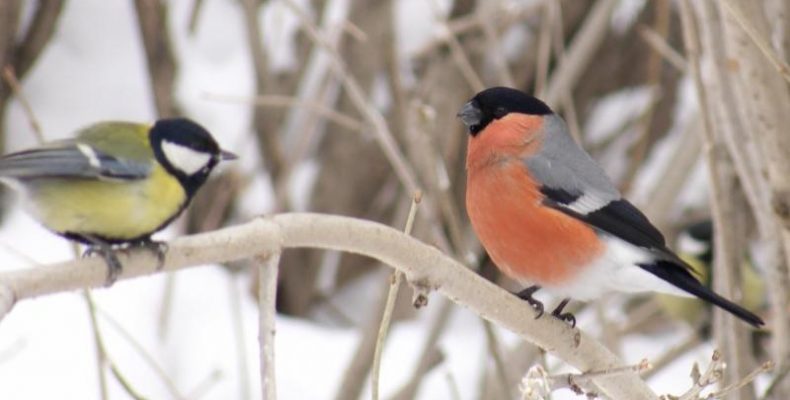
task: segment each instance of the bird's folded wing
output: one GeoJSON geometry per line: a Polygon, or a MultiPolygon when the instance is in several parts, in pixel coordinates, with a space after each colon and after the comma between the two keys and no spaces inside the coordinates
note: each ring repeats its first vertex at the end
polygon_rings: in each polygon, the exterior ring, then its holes
{"type": "Polygon", "coordinates": [[[647,249],[666,250],[665,238],[636,207],[621,197],[619,191],[614,187],[601,169],[579,148],[574,144],[565,145],[565,151],[549,153],[555,155],[538,154],[527,160],[525,165],[531,174],[541,185],[540,189],[544,197],[544,204],[558,210],[591,226],[634,245],[647,249]],[[590,160],[583,164],[578,160],[590,160]]]}
{"type": "Polygon", "coordinates": [[[547,195],[544,201],[546,205],[584,222],[591,226],[624,240],[638,247],[663,249],[666,245],[664,237],[637,208],[625,199],[614,200],[595,210],[585,214],[577,211],[560,201],[547,195]]]}
{"type": "Polygon", "coordinates": [[[127,159],[117,158],[88,145],[71,140],[55,142],[48,146],[10,154],[0,158],[0,177],[6,177],[18,179],[55,178],[94,178],[112,180],[133,180],[145,178],[151,171],[151,164],[127,159]]]}

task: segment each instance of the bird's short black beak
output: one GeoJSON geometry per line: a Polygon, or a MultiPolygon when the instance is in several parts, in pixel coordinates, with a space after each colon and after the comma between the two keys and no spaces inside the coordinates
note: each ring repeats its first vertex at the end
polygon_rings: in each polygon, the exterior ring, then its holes
{"type": "Polygon", "coordinates": [[[482,112],[474,102],[470,101],[471,102],[467,102],[457,114],[457,118],[458,116],[466,126],[470,128],[480,123],[482,116],[482,112]]]}
{"type": "Polygon", "coordinates": [[[225,150],[221,150],[220,155],[220,160],[223,161],[227,161],[239,159],[237,155],[231,152],[225,150]]]}

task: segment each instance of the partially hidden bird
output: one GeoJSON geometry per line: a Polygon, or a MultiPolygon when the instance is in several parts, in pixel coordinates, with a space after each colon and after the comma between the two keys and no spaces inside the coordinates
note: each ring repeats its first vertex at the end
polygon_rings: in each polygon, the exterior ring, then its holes
{"type": "Polygon", "coordinates": [[[551,314],[575,326],[575,316],[563,311],[571,298],[587,302],[611,291],[630,292],[654,291],[683,296],[694,296],[720,307],[755,327],[765,324],[760,317],[721,296],[705,286],[693,275],[691,267],[667,247],[664,237],[638,209],[623,197],[599,165],[572,138],[564,121],[542,101],[519,90],[503,87],[494,87],[479,92],[461,108],[458,116],[468,129],[466,207],[473,229],[494,263],[505,275],[523,284],[532,284],[517,294],[538,310],[538,316],[543,315],[543,304],[532,296],[538,289],[545,288],[563,299],[551,314]]]}
{"type": "Polygon", "coordinates": [[[237,158],[234,154],[222,149],[208,131],[193,121],[183,118],[159,119],[153,125],[118,121],[99,122],[79,130],[74,138],[54,141],[39,146],[0,157],[0,180],[19,190],[26,199],[24,203],[28,212],[46,228],[69,239],[88,246],[88,254],[95,253],[103,257],[108,265],[107,285],[111,285],[123,270],[115,251],[132,247],[144,247],[156,252],[161,267],[167,246],[151,239],[151,235],[167,226],[182,212],[219,162],[237,158]]]}
{"type": "MultiPolygon", "coordinates": [[[[676,244],[677,254],[692,267],[700,281],[709,288],[712,284],[714,270],[713,266],[714,240],[713,225],[711,219],[696,221],[682,228],[677,237],[676,244]]],[[[696,298],[680,297],[663,294],[656,294],[656,299],[662,311],[671,318],[684,321],[691,326],[699,328],[701,332],[706,332],[710,326],[710,311],[708,305],[696,298]]],[[[744,254],[738,269],[742,293],[741,304],[749,309],[761,309],[765,302],[765,283],[756,269],[748,252],[744,254]]]]}

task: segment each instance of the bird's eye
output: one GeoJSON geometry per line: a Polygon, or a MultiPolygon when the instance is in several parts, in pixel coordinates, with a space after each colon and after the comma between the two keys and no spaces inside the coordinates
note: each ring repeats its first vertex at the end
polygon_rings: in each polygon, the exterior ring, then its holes
{"type": "Polygon", "coordinates": [[[494,117],[498,119],[503,117],[507,114],[507,110],[505,107],[499,106],[501,107],[497,107],[494,111],[494,117]]]}

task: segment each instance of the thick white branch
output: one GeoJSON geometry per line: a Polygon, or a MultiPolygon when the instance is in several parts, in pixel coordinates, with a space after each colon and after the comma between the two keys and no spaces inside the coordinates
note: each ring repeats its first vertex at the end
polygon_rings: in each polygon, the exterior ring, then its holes
{"type": "MultiPolygon", "coordinates": [[[[259,218],[244,224],[207,233],[180,238],[172,242],[162,270],[174,270],[190,266],[249,258],[262,254],[274,254],[282,248],[310,247],[340,250],[373,257],[403,272],[413,284],[432,288],[483,317],[518,334],[528,341],[552,353],[582,371],[604,370],[622,366],[622,361],[593,338],[554,318],[535,319],[535,312],[521,300],[475,274],[438,250],[388,226],[368,221],[345,217],[303,213],[292,213],[259,218]]],[[[1,298],[18,300],[81,288],[102,286],[106,277],[106,267],[102,259],[89,258],[29,269],[0,273],[0,306],[4,305],[1,298]]],[[[656,399],[655,395],[634,372],[613,377],[603,376],[592,380],[610,398],[656,399]]],[[[119,257],[125,268],[119,280],[156,273],[156,258],[145,251],[136,251],[119,257]]],[[[0,317],[8,312],[13,302],[7,301],[8,306],[0,310],[0,317]]]]}

